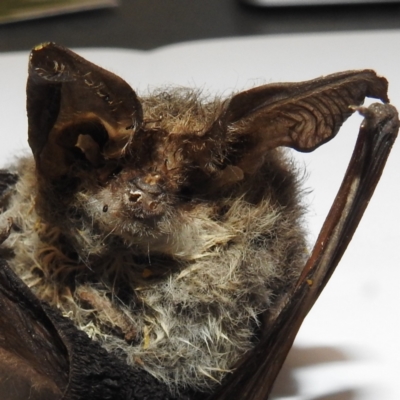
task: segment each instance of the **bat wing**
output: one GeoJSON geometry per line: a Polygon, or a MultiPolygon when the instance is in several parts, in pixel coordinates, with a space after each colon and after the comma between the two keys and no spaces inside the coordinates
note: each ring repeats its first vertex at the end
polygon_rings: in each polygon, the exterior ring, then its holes
{"type": "Polygon", "coordinates": [[[68,384],[69,366],[68,352],[61,338],[38,301],[32,296],[30,292],[9,269],[5,263],[1,261],[0,268],[0,372],[0,392],[8,399],[16,400],[29,398],[34,399],[60,399],[65,391],[68,384]]]}

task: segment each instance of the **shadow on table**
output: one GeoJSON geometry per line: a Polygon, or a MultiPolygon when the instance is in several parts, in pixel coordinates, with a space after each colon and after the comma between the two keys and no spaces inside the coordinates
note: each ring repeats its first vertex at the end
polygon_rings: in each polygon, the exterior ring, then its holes
{"type": "MultiPolygon", "coordinates": [[[[328,364],[350,360],[350,357],[343,352],[335,348],[329,347],[307,347],[305,348],[293,347],[290,352],[276,380],[271,396],[271,400],[295,396],[298,392],[299,386],[293,374],[294,370],[302,367],[313,366],[321,364],[328,364]]],[[[337,392],[315,397],[310,397],[309,400],[350,400],[355,399],[357,389],[349,389],[347,390],[341,390],[337,392]]]]}

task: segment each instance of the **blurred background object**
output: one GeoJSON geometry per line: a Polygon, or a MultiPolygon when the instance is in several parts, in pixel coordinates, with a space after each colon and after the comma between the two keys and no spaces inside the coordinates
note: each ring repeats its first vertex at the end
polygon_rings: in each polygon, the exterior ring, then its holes
{"type": "Polygon", "coordinates": [[[118,6],[117,0],[2,0],[0,4],[0,23],[6,23],[29,19],[42,18],[67,13],[77,12],[92,9],[106,8],[118,6]]]}
{"type": "MultiPolygon", "coordinates": [[[[247,5],[238,0],[119,0],[119,7],[82,12],[0,25],[0,51],[28,50],[37,44],[46,41],[55,41],[69,47],[114,47],[136,49],[151,49],[174,43],[192,40],[267,34],[276,34],[393,29],[400,28],[400,3],[359,4],[353,5],[291,7],[259,7],[247,5]]],[[[7,0],[12,3],[17,0],[7,0]]]]}
{"type": "Polygon", "coordinates": [[[313,5],[322,6],[326,5],[355,4],[363,4],[361,5],[370,4],[374,4],[372,3],[383,5],[381,4],[399,2],[399,0],[241,0],[245,3],[254,5],[259,6],[276,7],[289,6],[308,6],[313,5]]]}

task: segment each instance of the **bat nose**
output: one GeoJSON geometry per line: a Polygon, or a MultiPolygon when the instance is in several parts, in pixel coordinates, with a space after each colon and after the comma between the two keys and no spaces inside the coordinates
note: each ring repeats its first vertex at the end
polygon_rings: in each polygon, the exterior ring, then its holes
{"type": "Polygon", "coordinates": [[[143,196],[143,192],[140,190],[131,190],[129,191],[129,195],[128,197],[130,202],[134,202],[133,203],[141,201],[141,200],[143,196]]]}
{"type": "Polygon", "coordinates": [[[128,194],[128,199],[130,203],[134,203],[141,204],[141,206],[151,212],[156,210],[158,206],[159,202],[159,196],[158,194],[146,193],[140,190],[130,190],[128,194]]]}
{"type": "Polygon", "coordinates": [[[159,214],[163,210],[162,203],[162,194],[155,194],[147,192],[137,188],[137,189],[132,188],[128,191],[127,196],[127,201],[138,216],[144,217],[145,216],[154,216],[159,214]]]}
{"type": "Polygon", "coordinates": [[[152,175],[150,174],[143,177],[136,177],[129,181],[125,196],[125,203],[130,211],[138,218],[147,218],[159,216],[164,212],[164,205],[166,193],[159,184],[161,178],[157,175],[152,175]]]}

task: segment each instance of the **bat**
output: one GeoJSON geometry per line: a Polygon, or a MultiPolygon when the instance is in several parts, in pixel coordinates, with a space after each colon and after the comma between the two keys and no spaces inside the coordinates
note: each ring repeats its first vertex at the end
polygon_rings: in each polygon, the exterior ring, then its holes
{"type": "Polygon", "coordinates": [[[195,89],[162,89],[140,97],[124,80],[54,43],[45,43],[34,48],[30,54],[27,87],[28,140],[32,153],[0,173],[1,229],[0,307],[0,390],[11,399],[187,399],[266,399],[302,322],[336,267],[354,232],[379,179],[399,128],[398,114],[387,98],[388,82],[371,70],[347,71],[299,83],[274,83],[246,90],[224,99],[205,97],[195,89]],[[303,220],[305,212],[301,196],[301,176],[287,148],[309,153],[335,137],[344,121],[356,110],[365,116],[354,152],[340,189],[312,252],[308,255],[303,220]],[[382,101],[366,108],[361,105],[368,96],[382,101]]]}

